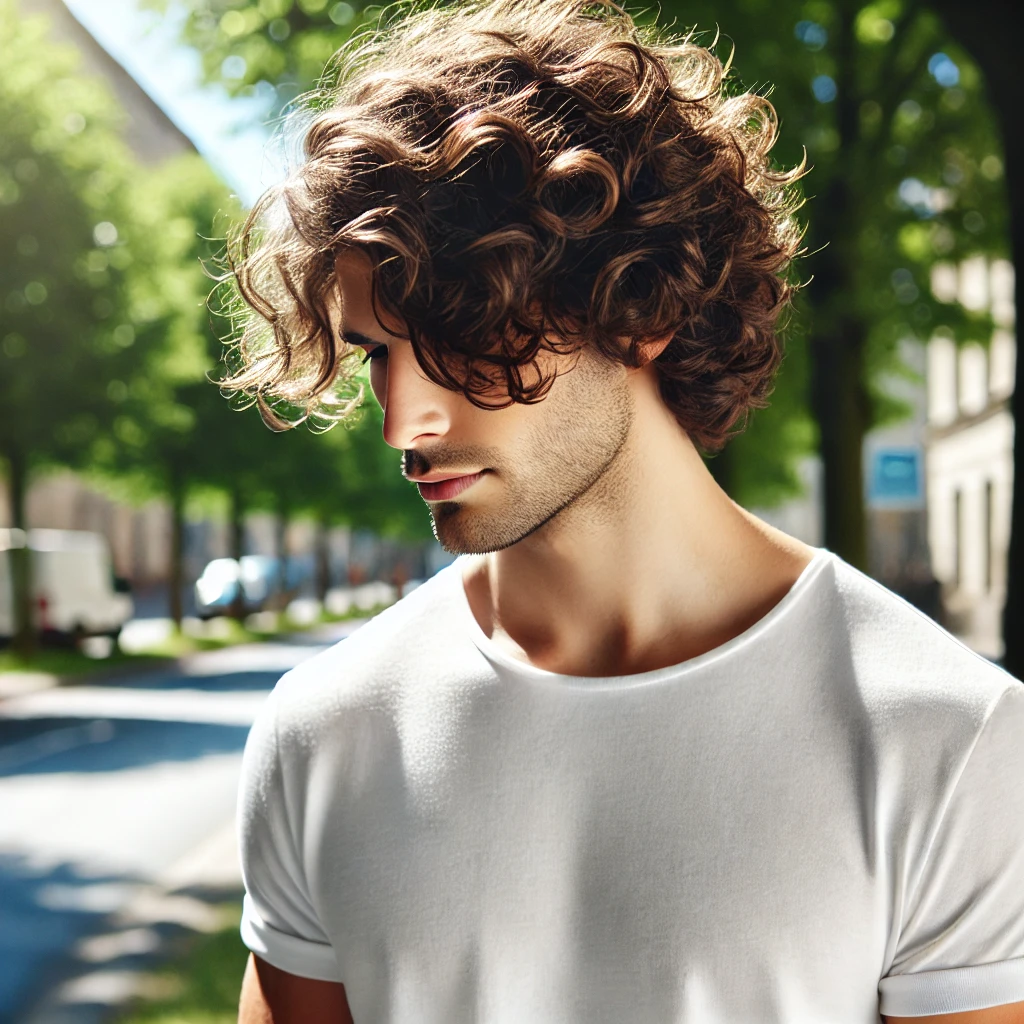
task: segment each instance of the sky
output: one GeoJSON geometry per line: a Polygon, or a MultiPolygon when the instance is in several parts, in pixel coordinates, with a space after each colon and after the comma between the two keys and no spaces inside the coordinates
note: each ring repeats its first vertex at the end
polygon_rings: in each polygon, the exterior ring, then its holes
{"type": "Polygon", "coordinates": [[[202,85],[199,54],[177,42],[177,29],[185,13],[183,5],[171,3],[167,16],[137,9],[136,0],[64,0],[77,19],[127,71],[192,141],[198,150],[246,204],[251,204],[265,188],[280,179],[283,173],[266,144],[270,133],[263,124],[265,109],[259,100],[231,98],[221,86],[202,85]]]}

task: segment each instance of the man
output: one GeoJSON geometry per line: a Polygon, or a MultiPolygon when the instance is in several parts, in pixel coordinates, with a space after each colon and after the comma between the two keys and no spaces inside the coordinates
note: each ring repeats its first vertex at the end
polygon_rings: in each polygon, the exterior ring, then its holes
{"type": "Polygon", "coordinates": [[[468,1024],[893,1022],[924,1017],[963,1024],[1024,1023],[1024,686],[835,555],[774,530],[727,498],[703,463],[751,408],[763,405],[781,356],[774,327],[790,291],[784,272],[797,247],[788,174],[769,167],[774,119],[761,98],[722,96],[722,68],[705,49],[638,29],[619,7],[566,0],[496,0],[416,12],[343,59],[348,77],[306,130],[306,163],[256,207],[246,226],[234,273],[254,316],[241,342],[246,364],[233,384],[254,391],[272,424],[271,393],[325,415],[340,415],[358,352],[384,414],[384,435],[427,504],[439,543],[462,557],[343,642],[288,673],[277,685],[247,742],[239,804],[245,896],[242,935],[252,953],[242,986],[241,1022],[468,1024]]]}

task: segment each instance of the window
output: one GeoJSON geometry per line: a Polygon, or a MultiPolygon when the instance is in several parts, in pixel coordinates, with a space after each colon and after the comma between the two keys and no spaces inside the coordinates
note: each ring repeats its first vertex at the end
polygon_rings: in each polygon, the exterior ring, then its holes
{"type": "Polygon", "coordinates": [[[993,544],[993,480],[987,480],[985,486],[984,528],[985,532],[984,542],[985,548],[985,592],[990,592],[992,588],[993,564],[994,559],[993,544]]]}
{"type": "Polygon", "coordinates": [[[959,588],[962,584],[962,493],[959,488],[954,491],[953,530],[953,580],[955,587],[959,588]]]}

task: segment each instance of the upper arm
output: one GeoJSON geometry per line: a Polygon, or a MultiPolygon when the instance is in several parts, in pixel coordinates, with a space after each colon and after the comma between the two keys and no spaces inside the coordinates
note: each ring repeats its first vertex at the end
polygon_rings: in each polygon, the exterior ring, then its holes
{"type": "Polygon", "coordinates": [[[307,768],[290,747],[279,752],[278,741],[279,691],[275,688],[251,729],[243,756],[238,805],[239,858],[245,890],[240,927],[241,940],[258,959],[247,974],[249,987],[267,978],[268,991],[279,989],[287,993],[293,985],[288,985],[272,971],[337,985],[342,981],[331,940],[320,919],[320,910],[310,890],[306,872],[306,860],[290,810],[296,806],[300,815],[306,794],[307,768]],[[285,763],[291,767],[290,781],[284,770],[285,763]]]}
{"type": "Polygon", "coordinates": [[[892,919],[899,932],[889,968],[879,982],[880,1012],[889,1022],[933,1020],[937,1024],[1024,1024],[1024,843],[1024,716],[1024,685],[1014,680],[993,702],[972,745],[951,761],[934,823],[916,833],[919,839],[901,853],[906,888],[899,894],[899,916],[892,919]]]}
{"type": "Polygon", "coordinates": [[[930,1016],[905,1017],[882,1016],[884,1024],[1024,1024],[1024,1002],[1015,1002],[982,1009],[930,1016]]]}
{"type": "Polygon", "coordinates": [[[275,967],[251,953],[243,977],[238,1020],[239,1024],[354,1024],[342,983],[315,980],[294,975],[275,967]]]}

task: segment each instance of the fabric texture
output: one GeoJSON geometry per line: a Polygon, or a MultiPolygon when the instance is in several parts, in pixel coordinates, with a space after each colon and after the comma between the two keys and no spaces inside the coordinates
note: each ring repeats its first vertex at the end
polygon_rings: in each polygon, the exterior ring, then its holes
{"type": "Polygon", "coordinates": [[[822,547],[791,590],[768,614],[734,640],[679,665],[631,676],[596,678],[560,676],[512,659],[483,633],[468,607],[459,559],[345,640],[285,674],[268,700],[246,744],[239,798],[240,848],[246,888],[241,937],[256,954],[292,974],[343,983],[356,1024],[877,1024],[881,1015],[922,1016],[1024,1001],[1024,685],[972,651],[912,606],[822,547]]]}

